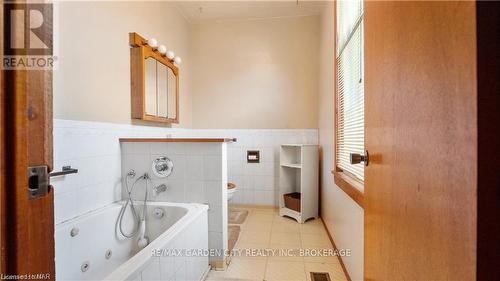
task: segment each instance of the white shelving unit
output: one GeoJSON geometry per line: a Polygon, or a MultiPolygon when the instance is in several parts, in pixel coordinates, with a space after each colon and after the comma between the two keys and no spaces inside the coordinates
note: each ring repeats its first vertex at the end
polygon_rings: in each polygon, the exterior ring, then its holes
{"type": "Polygon", "coordinates": [[[280,157],[279,199],[280,216],[286,216],[296,219],[299,223],[303,223],[309,219],[318,217],[319,195],[318,181],[319,171],[319,164],[318,145],[298,144],[281,144],[280,157]],[[285,203],[284,194],[292,193],[297,192],[301,193],[300,206],[300,212],[285,207],[285,203]]]}

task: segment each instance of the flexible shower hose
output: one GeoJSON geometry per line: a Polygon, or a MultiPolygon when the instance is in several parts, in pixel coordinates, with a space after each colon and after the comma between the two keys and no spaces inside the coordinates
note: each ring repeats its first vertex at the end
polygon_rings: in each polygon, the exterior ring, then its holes
{"type": "Polygon", "coordinates": [[[132,238],[137,234],[139,230],[139,226],[141,219],[137,213],[135,209],[131,194],[136,184],[139,180],[144,179],[146,183],[144,202],[142,215],[142,219],[145,220],[146,218],[146,204],[148,192],[148,181],[150,180],[149,175],[145,174],[140,177],[134,181],[131,188],[129,190],[128,183],[128,179],[129,175],[128,174],[125,180],[125,184],[127,193],[127,198],[124,204],[119,213],[118,218],[118,228],[122,236],[128,239],[132,238]],[[130,206],[134,222],[134,226],[132,232],[127,234],[123,229],[122,222],[123,222],[123,218],[128,206],[130,206]]]}

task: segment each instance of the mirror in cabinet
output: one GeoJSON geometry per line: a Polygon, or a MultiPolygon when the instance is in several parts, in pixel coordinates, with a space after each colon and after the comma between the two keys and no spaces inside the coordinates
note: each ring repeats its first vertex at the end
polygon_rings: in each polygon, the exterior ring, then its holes
{"type": "Polygon", "coordinates": [[[136,33],[130,33],[131,71],[131,108],[132,118],[147,121],[170,123],[179,123],[179,70],[172,60],[160,53],[157,49],[150,46],[145,39],[136,33]]]}

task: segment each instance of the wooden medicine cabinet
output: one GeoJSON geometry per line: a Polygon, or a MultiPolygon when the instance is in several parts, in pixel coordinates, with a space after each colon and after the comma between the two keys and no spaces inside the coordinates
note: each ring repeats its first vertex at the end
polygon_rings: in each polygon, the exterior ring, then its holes
{"type": "Polygon", "coordinates": [[[179,123],[179,70],[172,60],[163,55],[155,48],[153,48],[147,44],[147,40],[136,33],[129,33],[131,69],[131,118],[140,120],[167,123],[179,123]]]}

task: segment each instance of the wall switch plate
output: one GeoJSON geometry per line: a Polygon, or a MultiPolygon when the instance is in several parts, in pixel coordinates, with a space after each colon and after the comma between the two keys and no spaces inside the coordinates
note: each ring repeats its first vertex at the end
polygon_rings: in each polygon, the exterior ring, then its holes
{"type": "Polygon", "coordinates": [[[260,151],[256,150],[248,150],[247,153],[247,163],[260,163],[260,151]]]}

